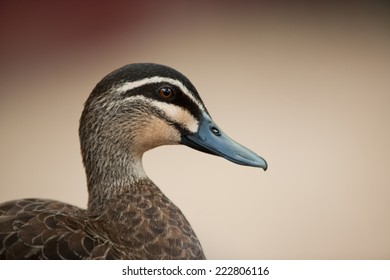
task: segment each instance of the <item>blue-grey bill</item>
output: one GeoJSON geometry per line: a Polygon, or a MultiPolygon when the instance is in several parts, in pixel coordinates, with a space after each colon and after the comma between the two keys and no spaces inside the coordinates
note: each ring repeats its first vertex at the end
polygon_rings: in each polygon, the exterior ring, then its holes
{"type": "Polygon", "coordinates": [[[263,170],[267,170],[267,162],[261,157],[257,155],[257,154],[236,142],[225,134],[207,115],[204,115],[199,125],[198,131],[195,133],[182,136],[181,143],[197,150],[215,155],[220,156],[237,164],[262,168],[263,170]]]}

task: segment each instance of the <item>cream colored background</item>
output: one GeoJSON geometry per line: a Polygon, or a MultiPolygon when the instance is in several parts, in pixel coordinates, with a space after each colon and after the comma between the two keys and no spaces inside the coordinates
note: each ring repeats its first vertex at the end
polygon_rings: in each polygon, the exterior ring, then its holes
{"type": "Polygon", "coordinates": [[[144,155],[144,164],[148,174],[183,211],[195,229],[209,259],[390,259],[390,253],[390,51],[389,23],[382,6],[332,7],[276,6],[231,1],[192,4],[170,1],[155,6],[149,1],[139,4],[112,1],[89,3],[40,1],[21,4],[17,1],[2,2],[0,6],[1,63],[0,68],[0,201],[29,197],[53,198],[85,207],[87,198],[84,173],[80,157],[77,129],[83,103],[94,86],[105,74],[125,64],[135,62],[155,62],[170,65],[187,75],[197,88],[214,119],[231,137],[263,156],[269,163],[269,171],[245,167],[180,146],[158,148],[144,155]]]}

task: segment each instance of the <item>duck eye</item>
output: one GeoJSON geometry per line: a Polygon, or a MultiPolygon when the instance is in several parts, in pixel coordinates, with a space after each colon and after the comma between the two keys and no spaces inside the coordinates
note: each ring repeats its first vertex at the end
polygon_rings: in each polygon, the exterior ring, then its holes
{"type": "Polygon", "coordinates": [[[159,93],[160,97],[162,97],[164,99],[169,99],[173,97],[174,96],[174,92],[172,88],[168,87],[164,87],[160,89],[159,88],[159,93]]]}

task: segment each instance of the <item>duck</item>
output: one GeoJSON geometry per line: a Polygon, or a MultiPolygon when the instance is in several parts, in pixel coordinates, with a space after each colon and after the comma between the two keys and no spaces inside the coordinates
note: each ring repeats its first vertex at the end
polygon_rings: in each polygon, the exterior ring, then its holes
{"type": "Polygon", "coordinates": [[[212,119],[193,84],[180,72],[168,66],[152,63],[133,63],[122,67],[105,76],[94,88],[85,103],[79,125],[79,134],[82,159],[85,170],[88,192],[88,201],[86,209],[62,202],[48,199],[21,199],[0,203],[0,259],[96,259],[173,260],[206,259],[200,242],[189,222],[181,211],[145,173],[142,163],[142,156],[146,151],[164,145],[182,144],[199,151],[218,156],[237,164],[267,169],[267,164],[264,159],[227,136],[212,119]]]}

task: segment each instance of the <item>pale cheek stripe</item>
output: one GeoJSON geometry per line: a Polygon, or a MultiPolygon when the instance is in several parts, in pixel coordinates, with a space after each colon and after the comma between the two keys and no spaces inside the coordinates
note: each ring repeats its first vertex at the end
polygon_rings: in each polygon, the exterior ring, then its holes
{"type": "Polygon", "coordinates": [[[156,76],[155,77],[147,78],[131,82],[128,82],[115,89],[117,92],[121,93],[143,86],[149,84],[158,83],[162,83],[164,82],[172,84],[180,88],[182,92],[186,95],[194,102],[195,102],[202,111],[204,111],[204,107],[194,96],[180,81],[173,79],[164,77],[156,76]]]}
{"type": "Polygon", "coordinates": [[[140,95],[132,96],[124,99],[128,101],[140,100],[149,104],[165,113],[166,116],[172,121],[181,125],[187,129],[191,132],[194,133],[198,131],[199,123],[197,119],[188,111],[178,106],[150,99],[140,95]]]}

